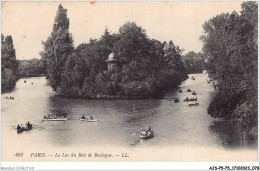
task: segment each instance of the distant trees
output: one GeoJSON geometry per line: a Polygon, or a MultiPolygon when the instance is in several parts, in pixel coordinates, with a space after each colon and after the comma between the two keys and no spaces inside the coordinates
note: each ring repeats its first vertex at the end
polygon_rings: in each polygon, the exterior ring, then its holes
{"type": "Polygon", "coordinates": [[[47,61],[47,75],[54,90],[60,95],[68,97],[73,97],[96,98],[102,97],[131,98],[150,98],[160,96],[163,92],[175,87],[183,80],[187,78],[185,67],[181,59],[181,50],[171,42],[166,52],[164,49],[165,44],[157,40],[149,39],[146,34],[145,30],[132,22],[128,22],[119,28],[119,34],[110,34],[107,28],[99,40],[95,40],[91,39],[89,43],[80,44],[76,49],[73,49],[72,40],[71,36],[68,31],[69,25],[65,9],[60,4],[57,14],[52,34],[44,44],[44,52],[41,53],[42,59],[47,61]],[[116,70],[108,70],[106,60],[111,52],[115,53],[115,57],[118,61],[116,70]],[[58,45],[55,40],[60,40],[58,45]],[[167,56],[167,61],[165,56],[167,56]]]}
{"type": "Polygon", "coordinates": [[[53,89],[56,90],[60,84],[63,70],[68,57],[72,53],[74,46],[73,48],[73,43],[72,36],[69,31],[69,20],[67,17],[67,10],[62,7],[64,6],[60,5],[59,5],[58,9],[51,34],[45,42],[42,42],[44,48],[43,52],[40,53],[41,56],[43,61],[46,61],[47,67],[47,77],[49,78],[49,82],[53,89]]]}
{"type": "Polygon", "coordinates": [[[16,53],[14,48],[12,36],[9,35],[5,37],[1,34],[1,90],[2,92],[13,89],[15,86],[16,81],[18,77],[17,74],[18,64],[16,60],[16,53]]]}
{"type": "Polygon", "coordinates": [[[44,64],[42,60],[35,58],[34,58],[30,60],[18,60],[18,76],[21,77],[22,77],[39,76],[43,74],[45,75],[46,73],[44,64]]]}
{"type": "Polygon", "coordinates": [[[193,73],[202,73],[203,69],[204,69],[204,65],[205,61],[204,57],[202,56],[203,54],[199,52],[200,53],[196,53],[193,51],[191,51],[186,54],[182,56],[182,59],[184,63],[187,70],[187,72],[188,74],[193,73]]]}
{"type": "Polygon", "coordinates": [[[16,60],[16,55],[15,48],[14,48],[12,36],[9,35],[5,37],[1,34],[1,91],[4,92],[10,90],[12,90],[15,86],[16,82],[20,77],[35,76],[40,76],[41,74],[45,74],[45,69],[46,67],[44,61],[35,58],[30,60],[16,60]]]}
{"type": "Polygon", "coordinates": [[[258,47],[257,36],[258,25],[257,18],[257,2],[242,2],[242,8],[241,15],[234,11],[230,14],[228,13],[219,15],[206,22],[203,26],[205,33],[201,38],[204,44],[203,51],[207,59],[206,67],[217,88],[217,94],[211,103],[208,109],[209,114],[215,117],[230,118],[238,120],[243,123],[249,123],[252,125],[256,125],[257,121],[257,87],[258,83],[257,70],[258,65],[257,58],[258,47]]]}

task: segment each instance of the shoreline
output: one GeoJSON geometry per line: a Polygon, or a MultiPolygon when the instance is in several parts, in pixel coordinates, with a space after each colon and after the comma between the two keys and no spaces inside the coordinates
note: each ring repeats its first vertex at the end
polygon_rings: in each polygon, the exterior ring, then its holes
{"type": "Polygon", "coordinates": [[[161,100],[165,98],[163,98],[164,94],[162,95],[160,95],[152,97],[135,97],[131,96],[133,97],[125,96],[117,96],[107,95],[91,97],[83,96],[69,96],[55,94],[57,95],[54,95],[60,98],[67,99],[73,99],[90,100],[147,100],[156,99],[161,100]]]}

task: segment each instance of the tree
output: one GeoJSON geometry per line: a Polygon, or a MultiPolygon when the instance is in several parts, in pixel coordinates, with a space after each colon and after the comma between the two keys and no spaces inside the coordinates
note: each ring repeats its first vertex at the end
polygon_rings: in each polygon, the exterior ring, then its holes
{"type": "Polygon", "coordinates": [[[204,60],[205,60],[202,55],[202,53],[198,52],[200,53],[196,53],[193,51],[188,52],[185,56],[184,54],[182,57],[182,59],[185,65],[185,67],[187,71],[189,74],[192,73],[201,73],[203,71],[204,65],[204,60]]]}
{"type": "Polygon", "coordinates": [[[129,65],[128,64],[133,61],[138,61],[142,62],[149,61],[149,54],[150,46],[145,30],[138,26],[133,22],[128,22],[119,28],[119,41],[116,42],[113,49],[119,60],[121,66],[125,64],[129,65]]]}
{"type": "Polygon", "coordinates": [[[220,117],[238,120],[243,123],[256,123],[257,111],[257,47],[257,32],[255,31],[257,28],[257,23],[253,23],[257,20],[257,4],[254,2],[243,2],[242,7],[241,15],[234,11],[230,14],[222,14],[212,18],[203,25],[205,33],[201,38],[204,44],[203,50],[207,60],[206,67],[218,90],[217,94],[211,103],[208,109],[209,113],[210,114],[215,117],[220,117]]]}
{"type": "Polygon", "coordinates": [[[19,77],[26,77],[35,76],[39,76],[43,74],[45,74],[45,66],[43,64],[42,60],[41,60],[34,58],[30,60],[18,60],[19,65],[18,69],[18,73],[19,77]]]}
{"type": "Polygon", "coordinates": [[[18,72],[17,74],[18,68],[18,64],[16,58],[16,53],[14,48],[12,36],[7,36],[5,37],[1,34],[1,76],[1,88],[2,92],[8,90],[12,89],[15,85],[16,81],[18,77],[18,72]]]}
{"type": "MultiPolygon", "coordinates": [[[[53,60],[57,56],[52,49],[52,44],[48,42],[44,44],[48,53],[41,53],[43,61],[47,61],[48,69],[48,76],[57,94],[68,97],[82,97],[89,98],[112,97],[129,98],[133,99],[140,98],[148,98],[157,97],[165,91],[175,87],[183,80],[187,77],[183,63],[181,60],[181,50],[171,42],[173,48],[169,53],[170,60],[175,67],[170,66],[169,61],[165,61],[163,48],[164,44],[157,40],[149,39],[146,34],[145,30],[133,23],[128,22],[119,28],[119,34],[110,34],[107,27],[99,40],[90,38],[90,42],[81,44],[75,49],[69,52],[65,63],[53,60]],[[106,61],[111,52],[115,53],[115,58],[118,60],[117,67],[112,70],[108,70],[106,61]],[[55,65],[61,63],[64,65],[55,65]],[[57,71],[56,68],[62,68],[57,71]],[[58,71],[61,71],[57,77],[58,71]]],[[[53,41],[50,37],[47,41],[53,41]]]]}
{"type": "Polygon", "coordinates": [[[73,44],[72,36],[69,31],[69,19],[67,16],[67,9],[64,9],[62,5],[59,5],[58,9],[51,34],[45,42],[42,42],[44,50],[40,54],[42,57],[42,59],[47,61],[47,73],[50,84],[55,91],[59,86],[61,81],[61,77],[64,67],[65,63],[67,60],[68,56],[72,53],[73,49],[74,49],[73,44]]]}

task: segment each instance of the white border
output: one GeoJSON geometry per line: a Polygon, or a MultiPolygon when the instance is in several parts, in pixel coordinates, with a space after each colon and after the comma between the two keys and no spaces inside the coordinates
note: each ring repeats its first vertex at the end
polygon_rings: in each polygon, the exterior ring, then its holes
{"type": "MultiPolygon", "coordinates": [[[[230,166],[230,168],[233,166],[259,166],[259,140],[258,143],[258,162],[3,162],[1,160],[0,167],[11,168],[7,170],[24,170],[21,168],[32,167],[36,170],[208,170],[212,166],[230,166]]],[[[224,0],[227,1],[243,1],[239,0],[224,0]]],[[[41,0],[26,0],[29,1],[43,1],[41,0]]],[[[260,11],[259,6],[260,6],[258,2],[258,12],[260,11]]],[[[260,53],[259,46],[258,48],[258,56],[260,53]]],[[[2,1],[8,1],[6,0],[0,0],[0,6],[2,1]]],[[[258,41],[260,37],[258,29],[258,41]]],[[[258,116],[258,127],[260,120],[258,116]]],[[[62,0],[62,1],[73,1],[71,0],[62,0]]],[[[258,92],[258,102],[260,93],[258,92]]],[[[109,0],[112,1],[121,1],[119,0],[109,0]]],[[[259,21],[260,17],[258,14],[258,21],[259,21]]],[[[16,0],[7,0],[10,1],[18,1],[16,0]]],[[[126,0],[129,1],[137,1],[135,0],[126,0]]],[[[199,0],[202,1],[210,1],[208,0],[199,0]]],[[[222,0],[213,0],[216,1],[224,1],[222,0]]],[[[258,112],[260,108],[258,104],[258,112]]],[[[46,1],[53,1],[51,0],[43,0],[46,1]]],[[[80,1],[87,1],[85,0],[77,0],[80,1]]],[[[258,81],[260,77],[258,74],[258,79],[258,81]]],[[[258,83],[258,90],[260,87],[258,83]]],[[[150,1],[148,0],[141,0],[144,1],[150,1]]],[[[179,1],[177,0],[170,0],[173,1],[179,1]]],[[[195,0],[188,0],[191,1],[197,1],[195,0]]],[[[258,67],[259,65],[259,59],[258,61],[258,67]]],[[[258,72],[259,74],[259,66],[258,68],[258,72]]],[[[258,136],[259,134],[259,128],[258,130],[258,136]]],[[[155,0],[149,0],[152,1],[157,1],[155,0]]],[[[156,0],[159,1],[164,1],[162,0],[156,0]]],[[[56,0],[57,1],[61,1],[61,0],[56,0]]],[[[258,26],[260,25],[258,22],[258,26]]],[[[0,121],[1,123],[1,116],[0,121]]],[[[102,1],[98,0],[96,1],[102,1]]],[[[1,140],[0,143],[1,146],[1,140]]],[[[1,13],[0,16],[1,18],[1,13]]],[[[0,25],[1,27],[1,22],[0,25]]],[[[0,129],[1,131],[1,126],[0,129]]],[[[2,136],[2,131],[1,134],[2,136]]],[[[1,159],[1,155],[0,158],[1,159]]]]}

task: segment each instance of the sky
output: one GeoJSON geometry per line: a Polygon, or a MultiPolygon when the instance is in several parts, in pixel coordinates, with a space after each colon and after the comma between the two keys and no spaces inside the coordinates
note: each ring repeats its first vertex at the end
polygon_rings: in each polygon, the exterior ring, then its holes
{"type": "Polygon", "coordinates": [[[41,41],[46,41],[51,32],[58,7],[61,3],[68,11],[68,18],[70,18],[70,31],[73,37],[75,47],[82,43],[88,43],[90,39],[99,39],[107,26],[110,33],[118,33],[120,27],[126,22],[136,22],[136,24],[146,30],[148,37],[162,41],[168,41],[172,40],[174,44],[185,50],[184,55],[190,51],[200,52],[202,48],[202,42],[198,39],[203,33],[202,25],[211,18],[219,14],[234,11],[241,12],[241,1],[215,2],[190,2],[102,2],[31,2],[12,2],[2,2],[1,12],[1,26],[3,36],[10,35],[13,37],[14,44],[17,59],[25,59],[40,58],[39,52],[43,50],[41,41]]]}

